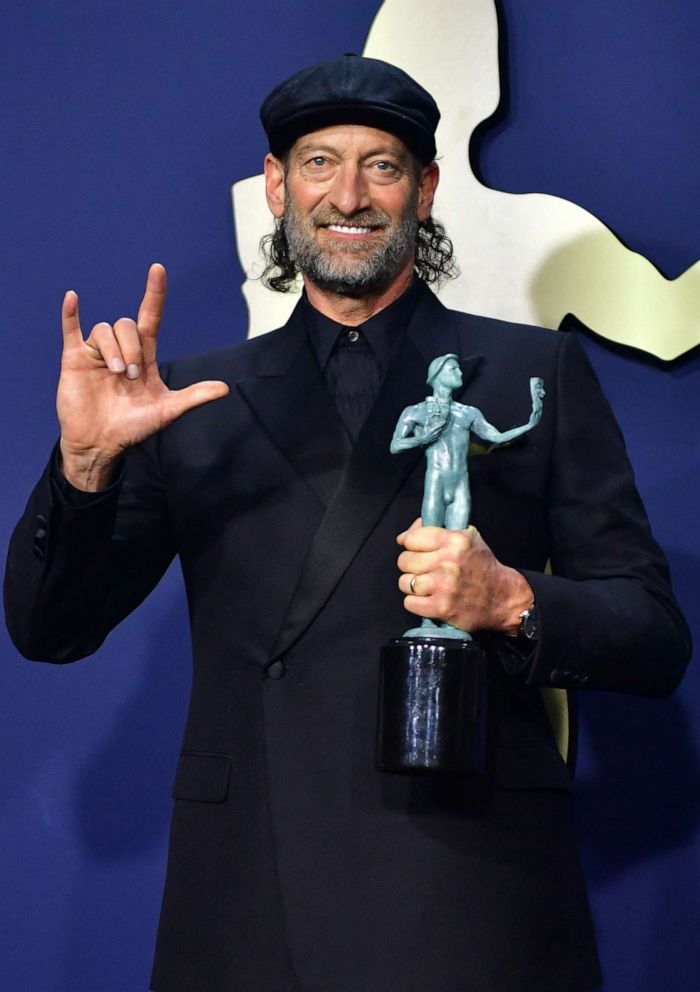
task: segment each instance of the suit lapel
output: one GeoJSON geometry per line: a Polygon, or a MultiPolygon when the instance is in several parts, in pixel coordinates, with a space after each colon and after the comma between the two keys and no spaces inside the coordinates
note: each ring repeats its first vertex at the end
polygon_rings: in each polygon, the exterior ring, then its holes
{"type": "Polygon", "coordinates": [[[308,340],[299,305],[281,333],[285,336],[276,369],[270,374],[237,382],[237,386],[257,420],[322,502],[328,505],[336,489],[351,447],[308,340]]]}
{"type": "MultiPolygon", "coordinates": [[[[427,394],[426,375],[428,362],[438,355],[448,353],[460,354],[459,336],[451,316],[429,290],[425,289],[398,353],[392,363],[312,543],[273,650],[272,658],[280,656],[295,643],[325,604],[350,564],[411,471],[423,457],[423,450],[418,448],[394,457],[389,452],[389,445],[399,416],[407,405],[420,401],[427,394]]],[[[464,387],[477,370],[482,358],[476,357],[462,362],[464,387]]]]}

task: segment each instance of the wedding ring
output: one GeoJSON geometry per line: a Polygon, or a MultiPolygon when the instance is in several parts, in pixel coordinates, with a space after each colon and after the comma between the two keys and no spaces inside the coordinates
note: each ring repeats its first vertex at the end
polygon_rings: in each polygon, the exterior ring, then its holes
{"type": "Polygon", "coordinates": [[[415,583],[417,576],[414,574],[412,577],[409,585],[411,593],[415,595],[416,594],[415,589],[415,583]]]}

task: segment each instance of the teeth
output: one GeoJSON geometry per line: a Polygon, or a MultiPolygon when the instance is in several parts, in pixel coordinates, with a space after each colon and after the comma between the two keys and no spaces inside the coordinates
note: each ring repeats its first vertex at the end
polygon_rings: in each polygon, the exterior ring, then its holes
{"type": "Polygon", "coordinates": [[[367,227],[356,227],[340,225],[328,225],[328,230],[339,233],[348,234],[367,234],[371,233],[371,228],[367,227]]]}

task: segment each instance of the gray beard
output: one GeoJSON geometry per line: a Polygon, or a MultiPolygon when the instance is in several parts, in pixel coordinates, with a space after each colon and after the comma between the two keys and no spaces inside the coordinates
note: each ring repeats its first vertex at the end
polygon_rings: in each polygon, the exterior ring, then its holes
{"type": "MultiPolygon", "coordinates": [[[[418,225],[415,213],[407,211],[396,225],[384,227],[385,240],[367,255],[365,245],[349,243],[339,254],[325,251],[314,238],[307,225],[319,224],[319,219],[303,221],[291,203],[284,216],[283,224],[290,255],[302,273],[321,289],[343,296],[360,297],[369,292],[379,291],[387,287],[415,253],[418,225]]],[[[385,214],[366,211],[350,218],[338,216],[323,218],[323,223],[350,223],[360,227],[388,223],[389,219],[385,214]]]]}

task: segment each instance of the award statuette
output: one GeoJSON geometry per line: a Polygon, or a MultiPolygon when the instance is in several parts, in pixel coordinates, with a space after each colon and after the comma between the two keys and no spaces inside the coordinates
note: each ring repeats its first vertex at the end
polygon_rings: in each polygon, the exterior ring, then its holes
{"type": "MultiPolygon", "coordinates": [[[[468,632],[424,617],[419,625],[390,641],[382,650],[380,675],[377,767],[383,771],[477,772],[483,770],[486,700],[485,653],[468,632]]],[[[402,411],[390,447],[392,455],[420,446],[425,448],[427,464],[421,514],[423,524],[455,530],[467,528],[472,513],[468,469],[468,451],[471,432],[493,445],[505,443],[531,430],[540,422],[544,396],[543,379],[531,377],[532,414],[526,424],[501,432],[491,425],[479,410],[452,400],[452,393],[463,385],[458,356],[449,354],[435,358],[429,366],[427,380],[434,394],[402,411]]]]}

